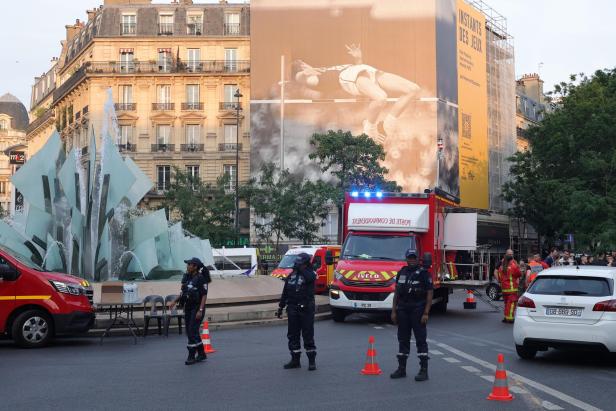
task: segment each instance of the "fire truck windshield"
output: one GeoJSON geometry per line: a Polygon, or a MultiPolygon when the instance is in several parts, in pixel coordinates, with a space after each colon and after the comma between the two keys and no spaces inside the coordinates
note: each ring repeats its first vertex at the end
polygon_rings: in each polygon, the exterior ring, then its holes
{"type": "Polygon", "coordinates": [[[378,236],[349,234],[345,242],[342,254],[341,259],[354,260],[380,260],[405,261],[405,252],[410,248],[416,248],[415,236],[378,236]]]}

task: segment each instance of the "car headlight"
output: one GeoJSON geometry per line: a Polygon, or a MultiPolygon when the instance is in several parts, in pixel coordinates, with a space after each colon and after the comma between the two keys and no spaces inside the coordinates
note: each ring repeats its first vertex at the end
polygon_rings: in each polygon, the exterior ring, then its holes
{"type": "Polygon", "coordinates": [[[66,283],[58,281],[50,280],[50,282],[52,285],[58,292],[73,295],[78,295],[85,294],[85,289],[83,286],[76,284],[66,283]]]}
{"type": "Polygon", "coordinates": [[[341,273],[339,273],[336,269],[334,272],[334,278],[337,280],[342,280],[343,277],[341,273]]]}

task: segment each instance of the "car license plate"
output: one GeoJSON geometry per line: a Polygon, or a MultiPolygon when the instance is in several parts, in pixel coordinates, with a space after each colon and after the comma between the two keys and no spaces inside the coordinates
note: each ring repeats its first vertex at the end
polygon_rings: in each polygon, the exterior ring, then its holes
{"type": "Polygon", "coordinates": [[[368,303],[354,303],[354,307],[357,308],[371,308],[372,306],[372,304],[368,303]]]}
{"type": "Polygon", "coordinates": [[[582,313],[582,308],[574,308],[554,307],[546,307],[546,316],[561,316],[576,317],[580,317],[582,313]]]}

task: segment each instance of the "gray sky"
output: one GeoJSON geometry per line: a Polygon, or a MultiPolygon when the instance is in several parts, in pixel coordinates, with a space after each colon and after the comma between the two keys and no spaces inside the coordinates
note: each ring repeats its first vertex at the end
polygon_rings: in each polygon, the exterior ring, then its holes
{"type": "MultiPolygon", "coordinates": [[[[554,84],[567,79],[569,74],[581,72],[591,73],[598,69],[616,67],[613,50],[616,43],[616,0],[483,0],[507,19],[508,31],[514,38],[516,53],[516,77],[539,70],[539,64],[543,63],[540,72],[545,81],[546,91],[551,89],[554,84]]],[[[0,0],[0,15],[2,19],[0,26],[0,43],[3,49],[0,67],[0,95],[9,92],[17,96],[29,108],[30,89],[34,77],[49,69],[51,57],[59,55],[61,41],[65,36],[65,25],[73,22],[77,19],[86,20],[85,10],[100,5],[104,0],[0,0]]]]}

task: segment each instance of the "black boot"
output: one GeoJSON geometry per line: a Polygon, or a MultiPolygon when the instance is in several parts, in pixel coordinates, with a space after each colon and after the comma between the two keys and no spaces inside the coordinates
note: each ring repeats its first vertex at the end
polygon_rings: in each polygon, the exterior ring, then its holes
{"type": "Polygon", "coordinates": [[[188,356],[185,362],[186,365],[191,365],[196,363],[195,355],[196,351],[194,347],[188,347],[188,356]]]}
{"type": "Polygon", "coordinates": [[[206,353],[205,353],[203,344],[202,344],[198,346],[196,350],[197,353],[196,362],[201,362],[208,358],[207,357],[206,353]]]}
{"type": "Polygon", "coordinates": [[[291,355],[291,361],[284,365],[284,369],[288,369],[301,368],[300,359],[301,353],[292,352],[291,355]]]}
{"type": "Polygon", "coordinates": [[[425,381],[429,379],[428,374],[428,357],[426,356],[421,356],[420,359],[420,369],[418,373],[415,377],[415,381],[425,381]]]}
{"type": "Polygon", "coordinates": [[[399,355],[397,356],[398,360],[398,369],[391,374],[389,378],[395,379],[402,378],[406,377],[406,366],[408,357],[405,355],[399,355]]]}
{"type": "Polygon", "coordinates": [[[308,370],[311,371],[316,370],[316,361],[315,363],[316,355],[316,351],[311,351],[306,353],[309,361],[309,365],[308,370]]]}

